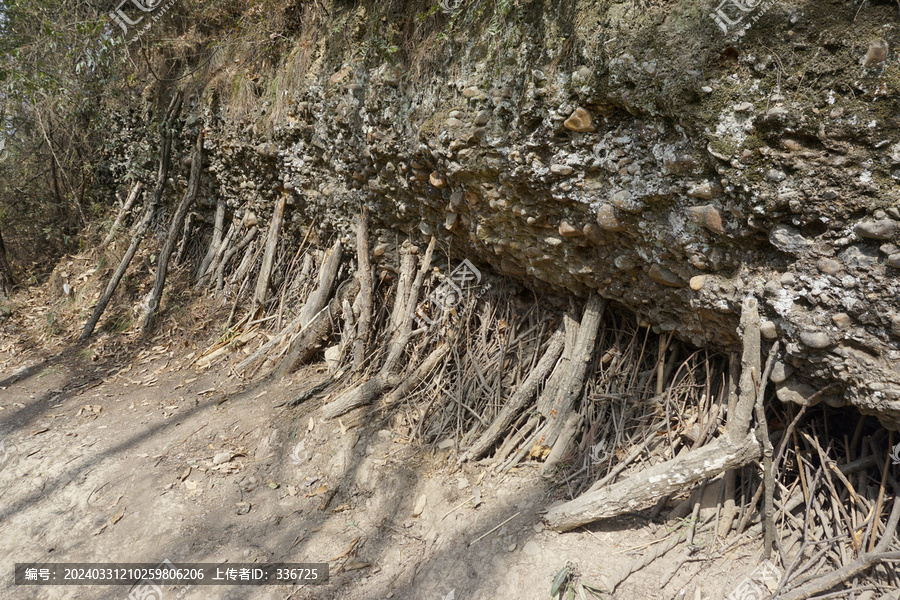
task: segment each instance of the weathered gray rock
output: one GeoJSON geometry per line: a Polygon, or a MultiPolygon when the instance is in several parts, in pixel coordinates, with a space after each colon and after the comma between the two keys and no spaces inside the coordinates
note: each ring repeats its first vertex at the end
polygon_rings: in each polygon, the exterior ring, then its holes
{"type": "Polygon", "coordinates": [[[891,219],[882,219],[878,220],[870,220],[861,222],[856,227],[856,233],[861,237],[876,240],[889,240],[895,235],[898,229],[898,222],[891,219]]]}
{"type": "Polygon", "coordinates": [[[772,369],[770,377],[772,381],[777,384],[781,384],[789,378],[794,371],[793,367],[779,360],[774,363],[772,369]]]}
{"type": "Polygon", "coordinates": [[[650,268],[648,274],[650,279],[662,285],[672,287],[684,287],[686,284],[679,276],[665,268],[660,266],[657,264],[653,264],[650,268]]]}
{"type": "MultiPolygon", "coordinates": [[[[784,403],[791,402],[800,405],[807,403],[812,396],[818,391],[810,385],[799,381],[795,378],[790,378],[776,387],[776,395],[779,400],[784,403]]],[[[812,406],[821,402],[821,396],[817,399],[812,401],[812,406]]]]}
{"type": "Polygon", "coordinates": [[[839,273],[842,267],[841,263],[833,259],[827,258],[821,258],[817,263],[818,270],[826,274],[833,275],[839,273]]]}
{"type": "Polygon", "coordinates": [[[804,237],[801,232],[790,226],[779,224],[772,229],[769,235],[769,240],[772,245],[784,252],[797,255],[802,254],[811,246],[811,242],[804,237]]]}
{"type": "Polygon", "coordinates": [[[826,348],[832,345],[832,342],[828,334],[821,332],[804,331],[799,334],[799,338],[802,343],[811,348],[820,349],[826,348]]]}

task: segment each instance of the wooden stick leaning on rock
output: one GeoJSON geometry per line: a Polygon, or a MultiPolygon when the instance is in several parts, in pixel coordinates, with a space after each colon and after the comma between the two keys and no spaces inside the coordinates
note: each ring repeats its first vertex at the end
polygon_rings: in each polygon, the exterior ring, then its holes
{"type": "Polygon", "coordinates": [[[358,277],[360,284],[360,289],[358,298],[359,304],[359,314],[356,320],[356,335],[352,342],[353,366],[356,371],[361,369],[365,361],[372,316],[372,305],[373,283],[372,268],[369,256],[368,229],[368,208],[364,206],[360,214],[357,230],[357,247],[358,277]]]}
{"type": "MultiPolygon", "coordinates": [[[[312,321],[328,303],[335,285],[342,258],[342,246],[339,239],[331,249],[325,259],[319,275],[317,288],[309,295],[298,317],[299,326],[302,328],[312,321]]],[[[311,338],[300,336],[292,344],[285,359],[275,372],[275,377],[281,377],[292,371],[298,363],[307,358],[309,350],[311,338]]],[[[343,312],[343,302],[331,310],[327,316],[335,318],[343,312]]]]}
{"type": "Polygon", "coordinates": [[[576,401],[581,396],[588,367],[594,352],[598,330],[607,301],[595,294],[587,300],[580,323],[571,318],[568,324],[566,346],[547,382],[538,400],[538,409],[547,420],[537,435],[536,443],[551,448],[541,471],[546,472],[560,459],[580,424],[580,420],[573,418],[576,401]]]}
{"type": "Polygon", "coordinates": [[[226,266],[236,254],[244,250],[255,238],[258,232],[258,227],[252,226],[239,243],[227,251],[222,259],[219,263],[216,270],[216,291],[215,293],[216,297],[221,297],[224,291],[225,269],[226,266]]]}
{"type": "Polygon", "coordinates": [[[276,203],[266,239],[262,265],[258,277],[252,302],[251,312],[254,317],[257,311],[265,307],[272,269],[273,267],[287,199],[288,194],[282,193],[276,203]]]}
{"type": "Polygon", "coordinates": [[[525,380],[508,400],[492,423],[460,458],[459,462],[480,459],[501,436],[533,398],[539,385],[546,377],[559,358],[563,350],[565,334],[563,329],[559,328],[551,337],[546,350],[537,365],[528,375],[525,380]]]}
{"type": "Polygon", "coordinates": [[[284,369],[292,363],[291,369],[298,364],[306,362],[319,351],[332,334],[335,324],[341,320],[345,302],[358,293],[358,282],[354,279],[348,279],[343,282],[328,305],[317,313],[306,325],[302,326],[291,346],[291,350],[280,366],[273,374],[277,377],[281,377],[291,371],[284,369]]]}
{"type": "Polygon", "coordinates": [[[764,463],[763,461],[765,500],[764,510],[765,518],[765,535],[764,558],[769,561],[773,548],[775,531],[774,526],[774,489],[773,448],[769,435],[768,426],[765,415],[765,407],[764,400],[766,384],[770,375],[780,344],[777,340],[771,347],[762,379],[759,381],[755,405],[757,424],[757,436],[762,444],[764,463]]]}
{"type": "MultiPolygon", "coordinates": [[[[419,293],[426,274],[430,269],[436,239],[432,237],[414,280],[407,288],[398,284],[398,291],[389,323],[398,325],[388,344],[385,358],[378,373],[368,380],[360,383],[341,393],[323,408],[323,417],[328,418],[335,418],[355,408],[369,404],[383,393],[399,385],[402,380],[395,371],[398,363],[413,332],[412,328],[419,293]]],[[[409,281],[411,274],[415,268],[415,256],[408,251],[401,259],[401,281],[409,281]]],[[[426,364],[440,349],[440,345],[425,362],[426,364]]]]}
{"type": "Polygon", "coordinates": [[[196,289],[205,286],[212,279],[215,284],[214,277],[218,270],[219,265],[230,248],[234,239],[238,234],[240,230],[243,226],[243,222],[233,218],[224,237],[213,255],[213,259],[208,266],[205,272],[201,273],[195,285],[196,289]]]}
{"type": "Polygon", "coordinates": [[[198,133],[191,159],[192,160],[188,184],[184,195],[171,220],[167,238],[159,254],[157,262],[157,271],[154,286],[148,296],[142,328],[145,335],[151,332],[153,327],[167,277],[170,258],[178,242],[178,234],[181,233],[185,218],[198,193],[202,164],[203,128],[201,127],[198,133]]]}
{"type": "MultiPolygon", "coordinates": [[[[212,239],[206,253],[199,266],[197,272],[197,276],[198,280],[206,273],[221,243],[224,230],[224,224],[226,209],[226,205],[224,200],[220,198],[217,203],[212,239]]],[[[199,281],[194,285],[199,288],[199,281]]]]}
{"type": "Polygon", "coordinates": [[[607,488],[588,492],[571,501],[550,509],[545,518],[551,527],[560,531],[569,530],[594,521],[650,507],[660,497],[717,475],[723,471],[744,465],[761,456],[760,445],[750,426],[757,395],[753,372],[759,374],[761,361],[758,302],[750,296],[743,303],[741,321],[743,332],[743,349],[740,394],[735,410],[733,425],[726,433],[705,446],[665,462],[659,463],[607,488]]]}
{"type": "Polygon", "coordinates": [[[120,228],[124,219],[131,210],[134,204],[143,188],[143,182],[138,181],[134,185],[118,215],[111,227],[107,235],[96,250],[101,251],[107,247],[112,241],[120,228]]]}

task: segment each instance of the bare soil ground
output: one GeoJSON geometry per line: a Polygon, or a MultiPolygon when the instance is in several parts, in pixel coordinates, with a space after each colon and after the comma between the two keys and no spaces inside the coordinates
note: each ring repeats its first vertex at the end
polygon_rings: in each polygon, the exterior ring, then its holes
{"type": "MultiPolygon", "coordinates": [[[[548,599],[555,574],[570,562],[584,581],[606,589],[607,576],[636,561],[684,523],[655,523],[641,517],[617,519],[562,535],[543,528],[541,513],[565,493],[565,483],[547,481],[529,464],[500,476],[479,464],[456,467],[455,450],[413,444],[389,416],[373,411],[362,418],[323,422],[319,414],[321,400],[290,409],[275,408],[324,376],[325,364],[311,365],[282,381],[244,382],[229,375],[228,361],[198,372],[191,361],[214,335],[182,332],[153,340],[102,332],[90,346],[76,346],[74,332],[46,335],[46,306],[19,293],[18,306],[31,305],[0,324],[0,571],[0,599],[128,599],[127,586],[14,586],[12,574],[15,562],[223,562],[329,562],[331,578],[327,585],[300,587],[197,586],[189,589],[165,588],[163,599],[347,599],[403,598],[437,600],[548,599]]],[[[761,556],[756,541],[721,559],[685,563],[664,587],[660,582],[681,556],[680,549],[653,562],[603,597],[661,599],[726,598],[753,569],[761,556]]],[[[710,532],[698,534],[694,542],[700,557],[715,546],[710,532]]]]}

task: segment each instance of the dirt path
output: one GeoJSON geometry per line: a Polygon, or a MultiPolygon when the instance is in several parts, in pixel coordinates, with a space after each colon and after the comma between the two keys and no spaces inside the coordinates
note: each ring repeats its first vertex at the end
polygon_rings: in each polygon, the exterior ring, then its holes
{"type": "MultiPolygon", "coordinates": [[[[455,470],[449,450],[427,451],[411,444],[377,414],[358,427],[320,421],[317,403],[287,410],[272,408],[322,374],[313,366],[289,381],[247,386],[229,377],[222,366],[201,373],[184,366],[183,350],[153,345],[100,367],[76,352],[66,351],[43,359],[10,343],[0,355],[0,566],[5,574],[0,597],[7,599],[127,599],[127,587],[14,587],[11,576],[14,562],[281,562],[330,562],[331,582],[318,587],[200,587],[164,590],[163,598],[344,599],[402,598],[448,600],[547,599],[555,573],[572,561],[585,581],[604,586],[606,576],[640,558],[641,552],[621,552],[666,536],[678,523],[666,527],[638,519],[620,520],[562,535],[543,529],[539,513],[552,501],[549,485],[527,466],[501,478],[478,464],[455,470]]],[[[672,598],[685,586],[691,598],[724,598],[753,567],[739,554],[699,568],[684,567],[662,590],[657,582],[678,557],[664,557],[618,587],[614,598],[672,598]]]]}

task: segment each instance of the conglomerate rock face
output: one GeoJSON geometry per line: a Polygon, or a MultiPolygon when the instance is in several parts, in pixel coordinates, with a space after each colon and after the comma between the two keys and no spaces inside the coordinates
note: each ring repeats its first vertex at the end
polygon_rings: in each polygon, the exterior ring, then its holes
{"type": "MultiPolygon", "coordinates": [[[[463,1],[445,18],[444,42],[407,51],[406,63],[389,52],[361,54],[360,46],[377,38],[403,42],[399,29],[380,17],[376,3],[362,2],[352,8],[332,7],[330,18],[346,35],[326,26],[306,50],[302,84],[261,105],[251,117],[240,121],[226,117],[229,99],[209,92],[192,99],[182,143],[186,147],[200,122],[207,128],[204,204],[225,200],[235,217],[265,222],[278,194],[289,195],[287,219],[296,232],[312,223],[347,236],[360,205],[370,205],[389,245],[398,231],[422,239],[432,234],[456,256],[535,287],[583,296],[595,291],[639,313],[647,321],[698,345],[733,351],[741,344],[737,329],[742,298],[753,294],[760,302],[765,340],[780,340],[782,349],[774,375],[781,401],[803,402],[813,394],[834,405],[851,404],[900,429],[900,207],[897,184],[900,177],[900,36],[896,5],[834,1],[803,3],[653,3],[497,2],[492,20],[463,1]],[[373,20],[387,24],[376,34],[362,25],[373,20]],[[271,116],[271,129],[253,124],[271,116]]],[[[123,118],[121,136],[132,126],[123,118]]]]}

